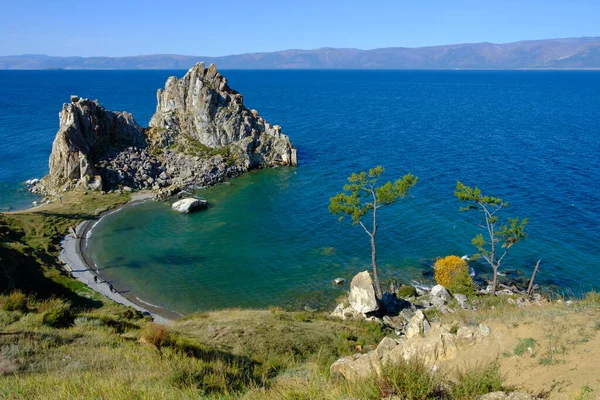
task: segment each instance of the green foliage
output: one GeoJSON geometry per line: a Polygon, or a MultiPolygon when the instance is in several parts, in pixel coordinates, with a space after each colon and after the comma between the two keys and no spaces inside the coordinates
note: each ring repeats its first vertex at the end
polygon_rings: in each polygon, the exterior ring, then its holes
{"type": "Polygon", "coordinates": [[[388,206],[405,197],[410,189],[417,183],[418,178],[410,173],[394,182],[389,181],[377,187],[379,179],[385,170],[382,166],[378,166],[366,172],[354,173],[348,178],[348,183],[343,186],[343,191],[330,198],[329,211],[339,217],[340,222],[346,217],[350,217],[353,225],[359,224],[370,238],[371,244],[373,273],[376,295],[380,300],[383,294],[377,268],[375,238],[377,231],[377,213],[378,209],[388,206]],[[370,213],[373,221],[368,229],[362,219],[370,213]]]}
{"type": "Polygon", "coordinates": [[[418,296],[418,294],[415,287],[414,287],[410,285],[402,285],[397,291],[397,296],[401,298],[416,297],[418,296]]]}
{"type": "Polygon", "coordinates": [[[574,396],[574,400],[593,400],[594,398],[594,393],[593,395],[594,390],[588,385],[584,385],[574,396]]]}
{"type": "Polygon", "coordinates": [[[467,371],[458,371],[456,381],[451,385],[450,390],[453,399],[464,400],[474,399],[481,395],[493,392],[507,390],[503,384],[504,379],[501,374],[498,363],[493,363],[487,366],[479,366],[467,371]]]}
{"type": "Polygon", "coordinates": [[[435,279],[437,283],[445,287],[452,293],[459,293],[471,296],[475,295],[476,291],[471,276],[470,276],[467,262],[460,257],[452,255],[437,259],[434,265],[435,274],[435,279]]]}
{"type": "Polygon", "coordinates": [[[514,349],[514,354],[518,356],[522,356],[524,354],[529,351],[530,347],[532,350],[535,344],[535,340],[532,338],[526,338],[521,340],[520,340],[514,349]]]}
{"type": "Polygon", "coordinates": [[[8,295],[4,296],[0,296],[0,309],[7,311],[14,311],[27,312],[28,307],[27,306],[28,300],[26,295],[19,291],[13,291],[8,295]]]}
{"type": "Polygon", "coordinates": [[[353,173],[348,179],[348,184],[344,185],[343,189],[345,192],[338,193],[330,199],[329,211],[335,215],[339,216],[340,221],[347,216],[351,217],[353,225],[359,224],[364,216],[371,211],[394,203],[408,194],[409,189],[417,183],[418,178],[410,174],[405,175],[402,179],[398,179],[393,183],[389,181],[381,186],[376,187],[378,180],[385,170],[382,166],[377,166],[367,172],[353,173]]]}
{"type": "Polygon", "coordinates": [[[461,202],[466,203],[466,207],[461,207],[459,211],[481,211],[484,213],[486,237],[481,232],[473,238],[472,243],[478,252],[474,258],[482,257],[490,266],[493,270],[494,274],[494,278],[492,292],[495,293],[497,277],[497,271],[503,259],[506,255],[509,249],[516,243],[525,239],[527,235],[525,231],[525,227],[528,223],[528,219],[508,218],[508,223],[498,227],[499,217],[497,214],[501,209],[508,207],[508,203],[497,197],[489,196],[483,196],[480,189],[476,187],[472,188],[463,184],[459,181],[456,186],[455,195],[461,202]],[[504,250],[498,258],[498,244],[504,250]]]}
{"type": "Polygon", "coordinates": [[[196,139],[188,135],[183,135],[181,142],[179,142],[172,147],[173,150],[192,156],[200,157],[202,159],[208,159],[215,156],[222,156],[228,164],[233,165],[237,164],[239,160],[238,155],[231,146],[212,147],[205,145],[196,139]]]}
{"type": "Polygon", "coordinates": [[[74,318],[70,310],[71,306],[70,302],[60,299],[52,298],[45,301],[38,307],[38,311],[42,316],[42,323],[50,327],[59,328],[67,327],[73,324],[74,318]]]}
{"type": "Polygon", "coordinates": [[[600,292],[592,291],[587,292],[583,298],[583,302],[593,305],[600,305],[600,292]]]}

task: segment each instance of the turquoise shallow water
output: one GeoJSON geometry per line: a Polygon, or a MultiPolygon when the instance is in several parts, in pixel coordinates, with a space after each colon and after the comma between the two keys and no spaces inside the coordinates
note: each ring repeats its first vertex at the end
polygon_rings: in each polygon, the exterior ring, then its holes
{"type": "MultiPolygon", "coordinates": [[[[528,272],[538,258],[543,260],[540,280],[574,291],[599,287],[600,237],[598,201],[600,197],[600,72],[484,71],[224,71],[232,87],[244,94],[246,106],[257,109],[269,122],[281,125],[298,148],[300,167],[258,171],[198,193],[211,201],[211,209],[194,215],[178,215],[164,203],[144,203],[110,215],[95,227],[88,248],[104,274],[146,301],[182,312],[228,307],[262,307],[273,305],[310,306],[327,303],[344,290],[333,287],[331,280],[339,276],[348,278],[369,265],[369,244],[363,230],[338,220],[327,212],[328,198],[340,189],[349,173],[381,164],[387,167],[390,180],[410,171],[421,178],[410,197],[382,213],[378,249],[385,276],[408,280],[421,277],[436,256],[472,254],[471,237],[477,232],[475,216],[458,212],[459,204],[452,193],[458,179],[511,201],[507,214],[530,217],[529,237],[508,256],[504,267],[528,272]]],[[[3,114],[0,134],[11,144],[1,150],[5,159],[0,175],[2,204],[15,204],[23,196],[16,190],[19,181],[44,174],[52,138],[57,128],[56,112],[71,93],[98,98],[110,109],[131,111],[142,124],[148,121],[155,107],[155,91],[170,74],[182,75],[184,71],[89,71],[83,72],[45,71],[25,73],[32,87],[13,89],[11,77],[0,73],[8,90],[0,96],[0,103],[12,111],[3,114]],[[44,92],[39,121],[21,122],[28,132],[10,123],[41,102],[33,96],[38,90],[44,92]],[[24,137],[33,143],[37,151],[23,160],[24,137]]]]}

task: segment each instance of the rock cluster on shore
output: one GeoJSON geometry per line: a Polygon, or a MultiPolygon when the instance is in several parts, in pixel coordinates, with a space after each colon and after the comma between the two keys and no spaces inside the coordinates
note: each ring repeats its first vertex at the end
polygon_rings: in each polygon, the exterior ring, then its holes
{"type": "MultiPolygon", "coordinates": [[[[367,353],[361,353],[339,359],[331,367],[331,376],[353,380],[370,376],[381,372],[382,365],[395,363],[417,357],[430,366],[439,361],[453,359],[460,348],[465,348],[480,342],[490,335],[490,328],[484,325],[474,326],[462,326],[457,323],[443,325],[436,322],[430,322],[425,313],[430,310],[442,314],[454,313],[459,308],[477,311],[476,301],[470,301],[465,295],[458,293],[451,294],[447,289],[438,284],[427,290],[419,289],[417,293],[405,299],[398,297],[396,293],[385,292],[381,300],[377,300],[373,287],[373,283],[367,270],[356,274],[351,283],[348,298],[336,307],[331,316],[343,319],[364,319],[380,323],[395,332],[395,337],[385,337],[376,349],[367,353]]],[[[539,294],[534,295],[531,300],[520,297],[516,300],[507,295],[526,295],[521,291],[504,286],[497,292],[497,296],[506,296],[507,303],[525,307],[533,303],[542,304],[543,300],[539,294]]],[[[487,289],[483,289],[480,293],[486,293],[487,289]]]]}
{"type": "Polygon", "coordinates": [[[31,184],[31,190],[43,194],[55,194],[76,188],[108,191],[119,188],[146,189],[154,190],[158,197],[167,197],[187,187],[210,186],[254,168],[281,165],[297,165],[296,150],[279,126],[271,125],[261,118],[256,111],[245,109],[241,95],[228,87],[227,81],[213,65],[207,68],[200,62],[187,72],[183,78],[169,77],[164,90],[159,88],[157,95],[158,105],[148,129],[138,126],[131,114],[108,111],[97,102],[71,95],[71,102],[64,105],[60,115],[60,127],[53,144],[49,174],[38,182],[31,184]]]}

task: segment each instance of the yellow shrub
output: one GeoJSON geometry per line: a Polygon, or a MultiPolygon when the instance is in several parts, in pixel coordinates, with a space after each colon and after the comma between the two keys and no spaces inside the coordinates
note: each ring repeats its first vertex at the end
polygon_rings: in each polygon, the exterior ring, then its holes
{"type": "Polygon", "coordinates": [[[467,262],[459,257],[451,255],[443,258],[438,258],[434,264],[435,278],[436,282],[452,292],[471,294],[474,292],[473,282],[469,272],[467,262]]]}

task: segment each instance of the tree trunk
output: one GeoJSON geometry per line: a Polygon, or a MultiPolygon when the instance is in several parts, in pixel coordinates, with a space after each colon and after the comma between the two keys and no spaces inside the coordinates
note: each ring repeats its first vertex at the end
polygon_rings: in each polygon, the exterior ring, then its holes
{"type": "Polygon", "coordinates": [[[527,294],[529,296],[531,296],[533,291],[533,285],[541,260],[542,259],[538,260],[535,267],[528,287],[527,294]]]}
{"type": "Polygon", "coordinates": [[[376,252],[375,239],[375,235],[371,236],[372,258],[373,273],[374,279],[376,296],[378,300],[381,300],[383,294],[381,285],[378,274],[377,261],[376,252]]]}
{"type": "Polygon", "coordinates": [[[496,290],[497,286],[497,279],[498,271],[498,267],[493,267],[493,276],[492,291],[491,295],[495,295],[496,290]]]}

